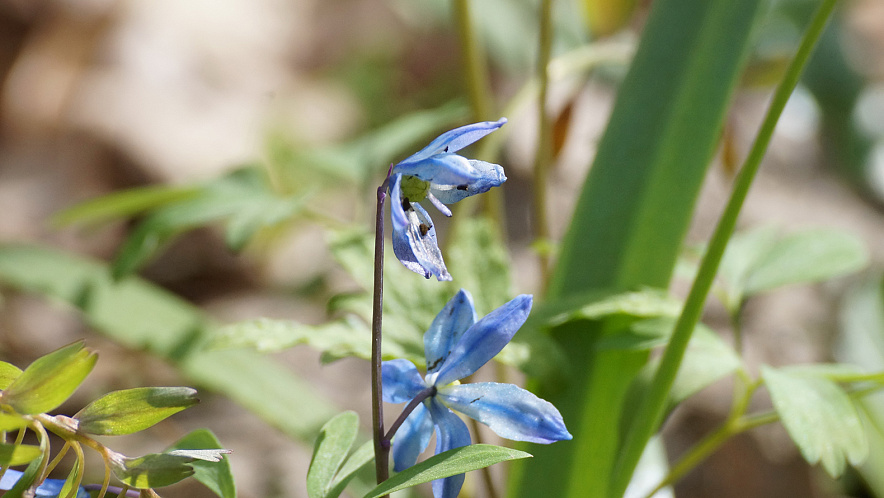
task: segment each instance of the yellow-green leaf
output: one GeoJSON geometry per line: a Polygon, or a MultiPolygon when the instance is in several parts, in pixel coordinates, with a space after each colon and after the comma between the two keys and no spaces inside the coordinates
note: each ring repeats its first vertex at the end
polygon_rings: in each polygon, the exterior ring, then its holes
{"type": "Polygon", "coordinates": [[[34,414],[47,412],[61,405],[77,388],[93,368],[98,355],[86,349],[81,340],[39,358],[26,368],[9,386],[4,392],[0,401],[22,414],[34,414]]]}
{"type": "Polygon", "coordinates": [[[121,435],[134,433],[150,427],[168,417],[197,403],[196,390],[185,387],[145,387],[112,392],[94,401],[81,410],[75,418],[79,421],[79,429],[87,433],[101,435],[121,435]]]}

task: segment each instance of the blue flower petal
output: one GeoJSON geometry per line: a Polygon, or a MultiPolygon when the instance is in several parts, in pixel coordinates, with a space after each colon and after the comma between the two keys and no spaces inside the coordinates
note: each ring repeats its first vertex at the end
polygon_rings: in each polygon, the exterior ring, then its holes
{"type": "MultiPolygon", "coordinates": [[[[430,411],[436,430],[437,437],[436,454],[452,449],[469,445],[471,441],[469,431],[464,423],[457,415],[434,399],[430,403],[430,411]]],[[[464,473],[433,481],[432,485],[434,498],[457,498],[464,481],[464,473]]]]}
{"type": "Polygon", "coordinates": [[[429,157],[433,155],[444,153],[453,153],[477,141],[500,127],[507,122],[506,118],[502,118],[496,122],[483,122],[471,124],[454,129],[444,133],[435,139],[426,147],[398,164],[407,166],[413,164],[421,162],[429,157]]]}
{"type": "Polygon", "coordinates": [[[382,363],[382,376],[383,400],[388,403],[406,403],[410,401],[422,390],[426,387],[422,378],[413,363],[404,359],[395,359],[382,363]]]}
{"type": "Polygon", "coordinates": [[[470,196],[486,192],[492,188],[499,186],[507,180],[502,167],[496,164],[475,160],[468,160],[479,174],[477,179],[469,183],[456,185],[452,184],[440,184],[435,182],[431,185],[430,194],[440,201],[445,204],[452,204],[470,196]]]}
{"type": "Polygon", "coordinates": [[[396,174],[402,174],[416,177],[424,181],[436,184],[457,185],[465,185],[479,180],[482,176],[481,172],[467,159],[457,154],[444,153],[430,156],[418,163],[404,164],[397,164],[392,171],[396,174]]]}
{"type": "MultiPolygon", "coordinates": [[[[34,496],[40,498],[54,498],[58,497],[64,485],[65,480],[57,479],[46,479],[43,483],[38,486],[34,496]]],[[[0,490],[9,490],[15,485],[22,476],[23,472],[8,468],[0,481],[0,490]]],[[[77,491],[76,498],[89,498],[89,493],[81,486],[77,491]]]]}
{"type": "Polygon", "coordinates": [[[426,210],[417,203],[403,202],[400,184],[402,175],[397,174],[393,178],[391,188],[391,213],[393,233],[393,245],[394,253],[403,265],[410,270],[423,275],[426,279],[433,275],[440,281],[452,279],[446,268],[437,242],[435,228],[426,210]]]}
{"type": "Polygon", "coordinates": [[[406,419],[397,431],[393,441],[392,451],[395,471],[400,472],[414,465],[418,457],[427,447],[433,433],[433,421],[424,405],[420,403],[406,419]]]}
{"type": "Polygon", "coordinates": [[[438,372],[438,376],[434,379],[428,376],[428,380],[441,387],[470,375],[501,351],[526,320],[531,308],[533,299],[531,295],[521,295],[493,311],[481,319],[467,330],[455,346],[442,368],[438,372]]]}
{"type": "Polygon", "coordinates": [[[441,368],[454,346],[466,330],[476,322],[477,318],[472,298],[468,292],[461,289],[444,307],[434,320],[424,336],[425,357],[427,362],[427,373],[432,374],[441,368]]]}
{"type": "Polygon", "coordinates": [[[567,430],[559,411],[550,403],[521,388],[511,384],[487,383],[472,383],[468,384],[447,386],[438,390],[437,398],[452,409],[462,413],[489,426],[497,435],[507,439],[547,444],[562,440],[569,440],[573,437],[567,430]]]}

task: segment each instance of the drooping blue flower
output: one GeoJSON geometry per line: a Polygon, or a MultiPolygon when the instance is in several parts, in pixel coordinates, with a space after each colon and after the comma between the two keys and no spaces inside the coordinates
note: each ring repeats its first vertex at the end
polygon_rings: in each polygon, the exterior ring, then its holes
{"type": "MultiPolygon", "coordinates": [[[[418,457],[426,448],[435,428],[437,438],[436,453],[471,444],[470,435],[465,423],[451,410],[459,412],[487,425],[498,435],[507,439],[547,444],[572,438],[558,410],[550,403],[515,385],[489,382],[483,383],[459,384],[459,380],[472,374],[502,350],[527,318],[532,304],[532,295],[521,295],[477,321],[471,295],[462,290],[451,299],[437,316],[424,336],[425,355],[427,363],[427,374],[423,378],[410,361],[402,359],[387,361],[382,364],[383,398],[388,403],[407,403],[429,388],[430,395],[408,417],[396,433],[392,449],[395,470],[400,471],[414,465],[418,457]]],[[[463,474],[433,481],[434,498],[455,498],[458,494],[465,478],[463,474]]]]}
{"type": "Polygon", "coordinates": [[[399,260],[409,269],[426,277],[434,276],[439,280],[451,280],[441,255],[436,238],[435,227],[427,212],[418,202],[427,199],[446,216],[451,216],[451,212],[446,205],[454,203],[473,195],[486,192],[493,187],[501,185],[506,179],[501,166],[483,161],[467,159],[454,153],[497,129],[508,121],[502,117],[499,121],[475,123],[448,131],[438,137],[422,150],[395,165],[392,170],[390,185],[394,252],[399,260]]]}
{"type": "MultiPolygon", "coordinates": [[[[39,498],[57,498],[62,491],[65,481],[61,479],[47,479],[37,487],[34,497],[39,498]]],[[[9,490],[16,484],[23,474],[23,472],[11,469],[7,469],[0,481],[0,490],[9,490]]],[[[90,498],[89,493],[83,487],[79,487],[76,498],[90,498]]]]}

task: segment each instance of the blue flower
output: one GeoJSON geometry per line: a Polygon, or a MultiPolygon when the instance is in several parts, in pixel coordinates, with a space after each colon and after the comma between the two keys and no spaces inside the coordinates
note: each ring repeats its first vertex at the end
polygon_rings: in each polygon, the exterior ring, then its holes
{"type": "MultiPolygon", "coordinates": [[[[472,374],[497,354],[511,339],[527,318],[532,304],[532,295],[521,295],[477,321],[471,295],[462,289],[446,305],[434,320],[424,337],[427,374],[423,378],[409,360],[398,359],[384,362],[382,366],[383,398],[388,403],[407,403],[420,394],[430,394],[406,419],[397,432],[393,442],[394,470],[400,471],[414,465],[418,457],[426,448],[435,428],[437,436],[436,453],[471,444],[470,435],[465,423],[451,410],[457,411],[487,425],[499,436],[512,440],[545,443],[572,439],[560,414],[552,404],[513,384],[489,383],[459,384],[459,380],[472,374]]],[[[434,498],[455,498],[458,494],[465,478],[463,474],[433,481],[434,498]]]]}
{"type": "MultiPolygon", "coordinates": [[[[64,485],[65,481],[60,479],[46,479],[43,483],[38,486],[34,496],[37,498],[54,498],[58,497],[64,485]]],[[[0,481],[0,490],[9,490],[16,484],[23,474],[23,472],[11,469],[7,469],[0,481]]],[[[81,486],[76,495],[77,498],[90,498],[88,492],[81,486]]]]}
{"type": "Polygon", "coordinates": [[[507,122],[505,117],[498,121],[476,123],[451,130],[439,136],[426,147],[393,167],[390,186],[394,253],[407,268],[428,278],[433,274],[439,281],[452,280],[443,261],[436,238],[435,228],[427,212],[418,202],[427,199],[446,216],[451,216],[451,212],[446,205],[454,203],[473,195],[483,193],[505,182],[506,178],[500,165],[474,160],[470,160],[454,153],[497,129],[507,122]]]}

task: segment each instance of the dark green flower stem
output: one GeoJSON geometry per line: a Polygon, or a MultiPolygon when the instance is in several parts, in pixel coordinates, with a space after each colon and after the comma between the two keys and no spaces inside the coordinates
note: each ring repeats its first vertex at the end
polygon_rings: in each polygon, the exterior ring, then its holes
{"type": "Polygon", "coordinates": [[[390,447],[389,440],[385,439],[383,414],[381,365],[382,361],[382,348],[383,279],[384,257],[384,206],[387,195],[387,189],[393,165],[391,164],[384,181],[377,191],[376,232],[372,324],[371,379],[372,389],[372,422],[377,484],[389,479],[389,453],[390,447]]]}
{"type": "MultiPolygon", "coordinates": [[[[537,72],[539,87],[537,107],[538,124],[537,147],[535,157],[533,175],[534,232],[536,241],[545,241],[550,237],[546,208],[548,176],[549,167],[552,161],[552,132],[550,120],[547,114],[547,102],[549,81],[548,68],[551,56],[552,38],[552,0],[542,0],[540,9],[537,72]]],[[[549,254],[544,251],[539,254],[541,282],[540,289],[545,289],[549,279],[549,254]]]]}
{"type": "Polygon", "coordinates": [[[612,496],[621,496],[625,491],[640,457],[648,441],[662,422],[668,396],[693,331],[699,319],[729,238],[734,230],[738,216],[766,151],[777,122],[837,1],[833,0],[824,0],[806,32],[795,56],[775,92],[769,108],[751,149],[736,179],[731,196],[711,239],[683,309],[661,360],[660,365],[627,433],[614,471],[612,496]]]}

